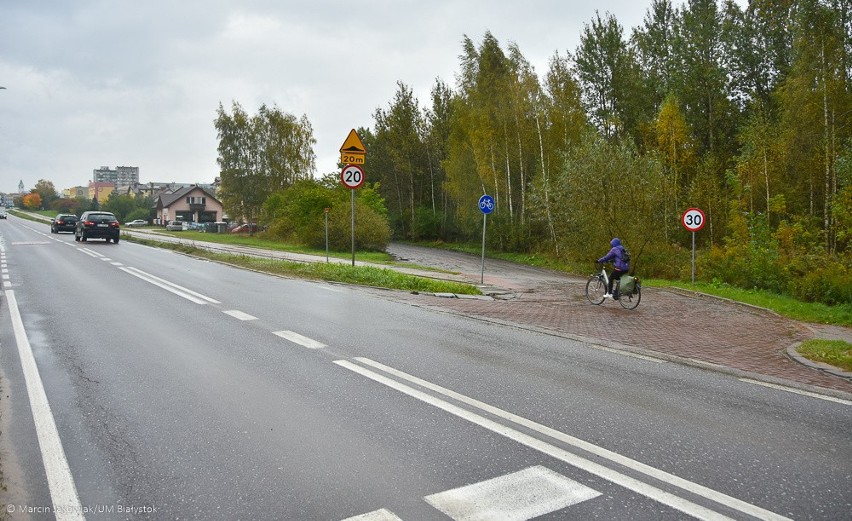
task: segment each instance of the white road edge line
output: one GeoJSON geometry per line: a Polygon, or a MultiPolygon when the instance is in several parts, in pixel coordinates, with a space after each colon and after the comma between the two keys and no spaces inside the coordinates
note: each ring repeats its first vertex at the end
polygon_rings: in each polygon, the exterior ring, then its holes
{"type": "MultiPolygon", "coordinates": [[[[789,521],[788,518],[698,484],[668,473],[519,416],[452,391],[366,358],[356,357],[356,361],[479,409],[600,457],[733,509],[764,520],[789,521]]],[[[465,419],[598,476],[700,519],[729,519],[720,514],[576,455],[439,399],[347,361],[342,360],[335,363],[465,419]]]]}
{"type": "Polygon", "coordinates": [[[84,520],[82,506],[47,398],[17,304],[14,290],[5,291],[12,320],[13,327],[34,421],[56,519],[61,521],[70,520],[84,520]]]}
{"type": "Polygon", "coordinates": [[[291,331],[283,330],[285,331],[277,331],[272,333],[284,339],[311,349],[319,349],[327,347],[325,344],[291,331]]]}
{"type": "Polygon", "coordinates": [[[766,382],[763,382],[747,378],[739,378],[740,381],[769,388],[775,389],[810,397],[838,403],[846,405],[852,405],[852,401],[850,401],[835,397],[796,389],[766,382]]]}
{"type": "Polygon", "coordinates": [[[216,300],[166,280],[133,267],[120,267],[119,269],[146,281],[198,304],[203,304],[206,302],[216,304],[221,304],[216,300]]]}

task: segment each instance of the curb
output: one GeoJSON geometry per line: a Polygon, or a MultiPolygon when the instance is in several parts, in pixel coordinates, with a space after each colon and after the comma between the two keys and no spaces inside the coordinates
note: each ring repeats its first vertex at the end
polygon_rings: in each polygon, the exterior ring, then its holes
{"type": "Polygon", "coordinates": [[[787,348],[786,351],[787,355],[793,360],[803,365],[818,370],[846,379],[852,380],[852,372],[848,372],[831,365],[819,362],[812,361],[802,356],[798,353],[797,348],[802,343],[797,343],[787,348]]]}

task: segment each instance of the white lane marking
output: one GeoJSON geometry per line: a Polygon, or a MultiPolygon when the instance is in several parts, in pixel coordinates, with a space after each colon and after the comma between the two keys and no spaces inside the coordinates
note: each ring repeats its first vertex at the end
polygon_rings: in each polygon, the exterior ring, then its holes
{"type": "Polygon", "coordinates": [[[10,281],[4,281],[4,286],[5,288],[9,288],[13,286],[12,285],[10,281]]]}
{"type": "Polygon", "coordinates": [[[179,296],[197,304],[203,304],[210,303],[219,304],[220,302],[166,280],[150,274],[136,268],[130,267],[120,267],[119,269],[125,272],[148,282],[179,296]]]}
{"type": "Polygon", "coordinates": [[[272,333],[289,341],[311,349],[318,349],[328,347],[322,343],[294,332],[284,330],[286,331],[277,331],[272,333]]]}
{"type": "Polygon", "coordinates": [[[77,250],[91,257],[95,258],[99,258],[101,256],[95,252],[89,250],[85,248],[80,248],[77,250]]]}
{"type": "Polygon", "coordinates": [[[5,291],[13,326],[35,426],[44,465],[55,516],[57,520],[83,520],[81,503],[41,379],[17,304],[14,291],[5,291]]]}
{"type": "Polygon", "coordinates": [[[112,262],[110,263],[114,266],[121,266],[124,264],[120,262],[112,262]]]}
{"type": "MultiPolygon", "coordinates": [[[[593,474],[699,519],[730,519],[718,513],[572,453],[435,397],[348,361],[340,360],[334,363],[464,419],[569,464],[593,474]]],[[[356,360],[416,384],[546,435],[559,441],[579,448],[649,476],[755,517],[766,520],[789,521],[788,518],[660,470],[555,430],[449,390],[365,358],[356,358],[356,360]]]]}
{"type": "Polygon", "coordinates": [[[431,505],[456,521],[469,521],[499,519],[503,521],[524,521],[553,512],[599,496],[601,493],[542,466],[535,466],[520,471],[477,483],[431,495],[423,498],[431,505]]]}
{"type": "Polygon", "coordinates": [[[10,278],[10,276],[7,272],[6,274],[2,274],[2,279],[5,280],[9,280],[10,278]]]}
{"type": "Polygon", "coordinates": [[[762,386],[810,397],[838,403],[846,405],[852,405],[852,401],[842,399],[831,396],[824,395],[782,386],[765,382],[744,378],[739,378],[739,380],[743,382],[762,386]]]}
{"type": "Polygon", "coordinates": [[[226,310],[222,313],[224,313],[233,317],[239,320],[245,321],[252,320],[256,320],[258,318],[238,310],[226,310]]]}
{"type": "Polygon", "coordinates": [[[113,259],[106,257],[102,257],[101,260],[107,262],[111,261],[113,259]]]}
{"type": "Polygon", "coordinates": [[[403,521],[392,512],[386,509],[381,509],[375,511],[344,519],[343,521],[403,521]]]}

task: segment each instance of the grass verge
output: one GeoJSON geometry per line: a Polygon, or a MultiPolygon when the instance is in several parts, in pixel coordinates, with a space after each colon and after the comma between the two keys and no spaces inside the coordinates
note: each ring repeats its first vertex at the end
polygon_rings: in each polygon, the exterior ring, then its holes
{"type": "Polygon", "coordinates": [[[698,282],[694,284],[676,281],[643,279],[643,285],[660,287],[671,286],[687,290],[700,292],[772,310],[781,315],[793,319],[812,323],[838,325],[852,328],[852,304],[833,306],[817,303],[802,302],[791,297],[758,290],[746,290],[723,284],[702,283],[698,282]]]}
{"type": "Polygon", "coordinates": [[[215,261],[272,274],[312,280],[321,280],[415,292],[434,293],[449,293],[471,295],[481,295],[480,290],[473,285],[414,276],[400,273],[391,269],[368,266],[353,266],[346,264],[317,262],[305,263],[281,260],[259,258],[242,255],[225,254],[210,252],[200,248],[183,244],[176,244],[137,238],[125,237],[126,240],[155,247],[174,250],[215,261]]]}
{"type": "Polygon", "coordinates": [[[846,341],[838,340],[813,339],[804,342],[796,349],[801,356],[813,361],[828,364],[848,372],[852,372],[852,344],[846,341]]]}

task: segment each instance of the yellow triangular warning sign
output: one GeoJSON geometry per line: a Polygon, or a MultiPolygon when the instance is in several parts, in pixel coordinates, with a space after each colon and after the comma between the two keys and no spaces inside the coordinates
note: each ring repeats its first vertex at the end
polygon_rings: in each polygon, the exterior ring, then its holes
{"type": "Polygon", "coordinates": [[[366,154],[366,149],[363,143],[357,133],[355,129],[352,129],[343,144],[340,150],[341,153],[347,152],[357,154],[366,154]]]}

